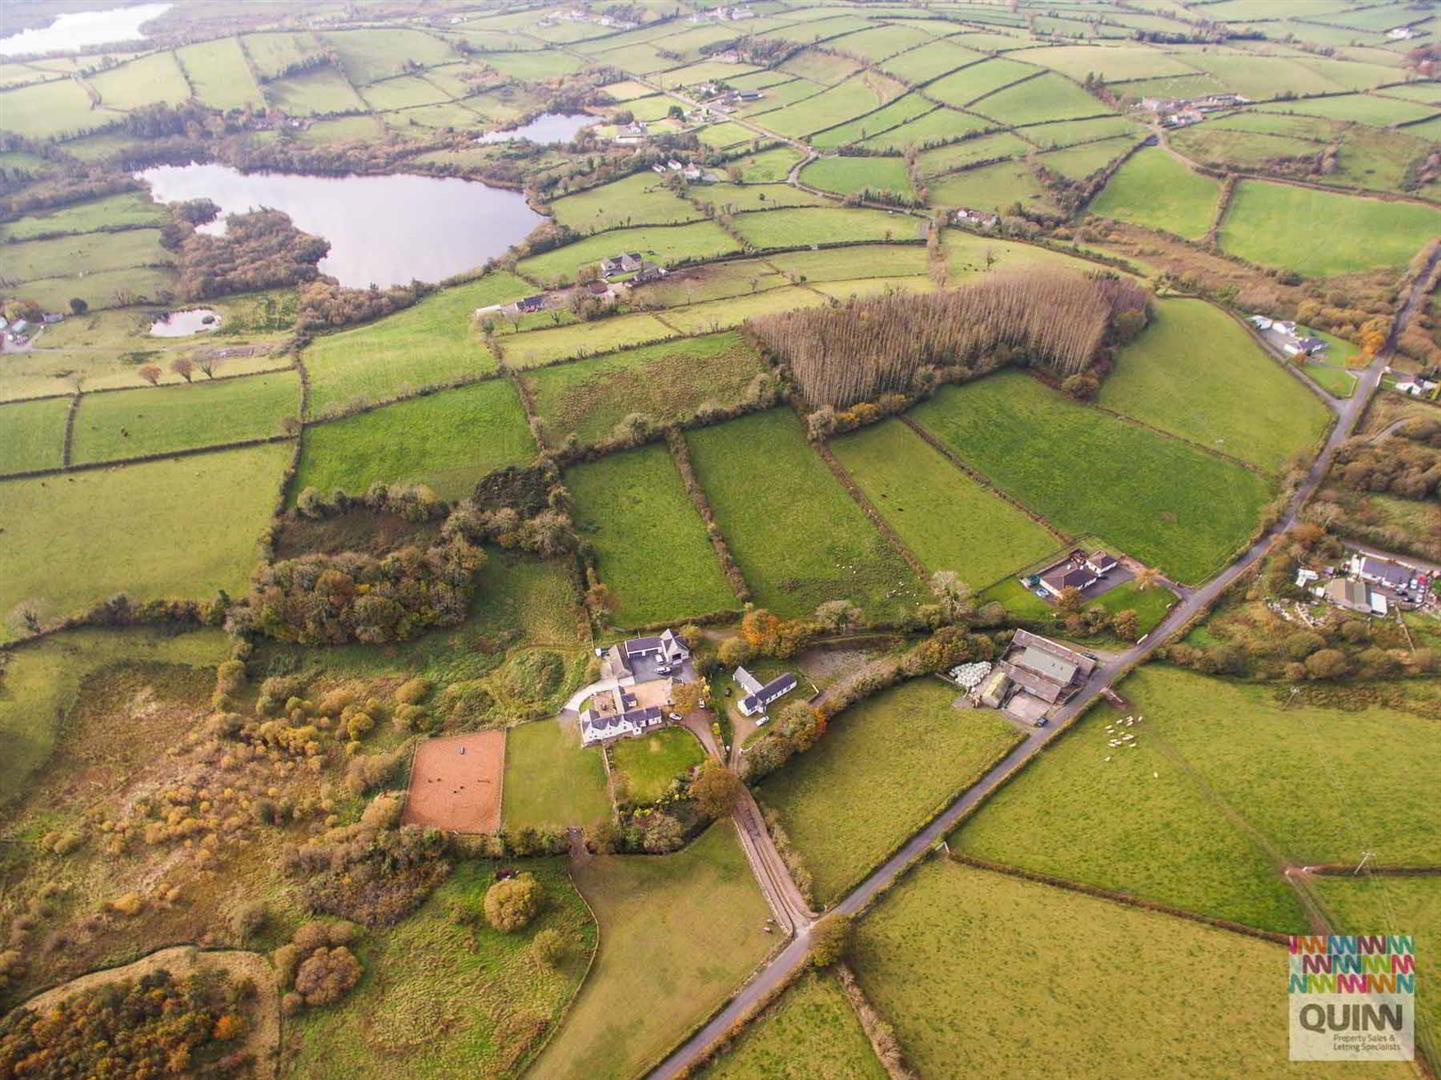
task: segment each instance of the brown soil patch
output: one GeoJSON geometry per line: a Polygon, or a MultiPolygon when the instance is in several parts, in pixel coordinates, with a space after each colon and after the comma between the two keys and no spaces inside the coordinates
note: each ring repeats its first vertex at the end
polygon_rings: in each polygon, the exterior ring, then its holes
{"type": "Polygon", "coordinates": [[[258,990],[244,1044],[256,1062],[254,1076],[259,1080],[271,1080],[275,1075],[280,1030],[279,997],[275,973],[268,960],[259,953],[240,951],[203,952],[192,946],[186,945],[163,949],[126,966],[89,973],[37,995],[24,1003],[23,1007],[39,1012],[79,992],[115,981],[140,978],[155,971],[166,970],[179,979],[201,970],[223,968],[234,981],[249,977],[258,990]]]}
{"type": "Polygon", "coordinates": [[[416,751],[402,823],[470,833],[493,832],[500,828],[505,747],[504,731],[485,731],[464,735],[426,740],[416,751]]]}
{"type": "Polygon", "coordinates": [[[275,538],[275,554],[278,559],[292,558],[312,553],[335,554],[346,551],[360,551],[379,556],[405,546],[427,547],[439,536],[439,522],[412,523],[395,514],[358,509],[325,519],[308,519],[297,515],[284,518],[275,538]]]}

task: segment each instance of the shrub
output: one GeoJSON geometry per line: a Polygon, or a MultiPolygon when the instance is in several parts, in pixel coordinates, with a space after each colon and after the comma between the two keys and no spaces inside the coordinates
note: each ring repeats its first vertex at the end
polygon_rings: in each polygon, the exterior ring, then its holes
{"type": "Polygon", "coordinates": [[[850,945],[853,927],[851,916],[832,914],[818,921],[811,930],[811,944],[808,960],[811,965],[818,968],[825,968],[844,959],[850,945]]]}
{"type": "Polygon", "coordinates": [[[531,943],[530,951],[537,961],[548,967],[558,967],[563,960],[568,950],[568,943],[565,937],[558,929],[547,928],[538,931],[531,943]]]}
{"type": "Polygon", "coordinates": [[[339,946],[332,948],[318,947],[300,965],[295,974],[295,991],[301,995],[307,1005],[314,1006],[334,1003],[346,994],[359,979],[362,972],[360,963],[346,946],[339,946]]]}
{"type": "Polygon", "coordinates": [[[487,890],[484,901],[484,908],[487,921],[494,929],[507,933],[520,929],[529,924],[539,911],[543,897],[543,889],[539,882],[529,873],[522,873],[495,883],[487,890]]]}
{"type": "Polygon", "coordinates": [[[232,916],[232,927],[237,937],[243,942],[250,940],[263,931],[270,919],[269,907],[262,901],[253,901],[242,905],[232,916]]]}
{"type": "Polygon", "coordinates": [[[395,699],[398,704],[407,705],[416,705],[428,697],[432,690],[432,683],[427,679],[416,677],[405,682],[395,691],[395,699]]]}

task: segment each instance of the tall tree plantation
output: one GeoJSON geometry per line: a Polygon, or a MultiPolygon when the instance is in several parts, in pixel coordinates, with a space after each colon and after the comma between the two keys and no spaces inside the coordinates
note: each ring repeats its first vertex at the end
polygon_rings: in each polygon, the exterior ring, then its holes
{"type": "Polygon", "coordinates": [[[1110,334],[1119,339],[1132,336],[1144,325],[1148,293],[1136,283],[1113,277],[1086,277],[1063,270],[1024,274],[996,273],[969,287],[930,294],[893,293],[828,308],[807,309],[753,319],[746,325],[762,347],[787,364],[810,406],[843,408],[887,393],[910,393],[939,373],[924,369],[991,368],[1009,359],[1024,357],[1064,377],[1082,373],[1097,359],[1110,334]]]}

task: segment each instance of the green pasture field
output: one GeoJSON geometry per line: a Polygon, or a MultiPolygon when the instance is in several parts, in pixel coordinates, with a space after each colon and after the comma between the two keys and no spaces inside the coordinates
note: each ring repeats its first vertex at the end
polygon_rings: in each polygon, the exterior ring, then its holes
{"type": "Polygon", "coordinates": [[[784,273],[800,274],[805,281],[816,282],[866,277],[880,267],[895,275],[925,274],[927,270],[927,255],[924,247],[919,245],[895,245],[889,246],[840,247],[811,251],[792,251],[770,256],[765,261],[784,273]]]}
{"type": "Polygon", "coordinates": [[[498,340],[507,366],[513,370],[526,370],[562,360],[602,354],[674,336],[676,332],[649,313],[637,312],[598,320],[520,333],[498,340]]]}
{"type": "Polygon", "coordinates": [[[22,401],[0,406],[0,433],[0,474],[59,467],[62,463],[64,436],[71,398],[59,397],[30,401],[22,401]]]}
{"type": "Polygon", "coordinates": [[[925,219],[903,214],[863,208],[827,208],[784,209],[736,215],[733,221],[735,230],[754,248],[760,250],[845,241],[866,242],[918,239],[925,219]]]}
{"type": "Polygon", "coordinates": [[[916,679],[867,699],[830,719],[820,742],[763,782],[757,792],[761,802],[778,813],[783,827],[813,878],[815,900],[821,905],[835,901],[1023,738],[1016,727],[992,711],[952,708],[959,691],[937,679],[916,679]]]}
{"type": "Polygon", "coordinates": [[[268,83],[266,92],[271,104],[289,114],[299,116],[319,114],[368,112],[368,108],[342,72],[327,65],[268,83]]]}
{"type": "Polygon", "coordinates": [[[687,433],[696,470],[728,544],[759,604],[787,616],[807,615],[827,599],[848,598],[875,616],[897,612],[918,596],[918,586],[908,566],[874,527],[807,444],[798,419],[787,410],[774,410],[687,433]]]}
{"type": "Polygon", "coordinates": [[[902,95],[906,89],[899,83],[875,89],[874,85],[880,77],[870,73],[865,77],[856,77],[789,106],[765,113],[756,119],[765,129],[784,136],[799,137],[815,131],[831,128],[870,112],[902,95]]]}
{"type": "Polygon", "coordinates": [[[601,943],[595,962],[567,1017],[535,1063],[535,1075],[560,1080],[628,1080],[660,1057],[723,1002],[777,942],[761,928],[770,913],[729,822],[719,822],[681,852],[662,857],[602,856],[574,865],[573,877],[598,919],[601,943]]]}
{"type": "Polygon", "coordinates": [[[502,820],[506,829],[513,831],[524,828],[561,828],[590,825],[611,815],[604,762],[599,748],[581,748],[578,732],[554,718],[514,726],[507,731],[502,820]]]}
{"type": "Polygon", "coordinates": [[[1389,748],[1409,733],[1419,737],[1427,722],[1409,712],[1377,706],[1357,711],[1290,704],[1284,691],[1211,678],[1169,667],[1148,664],[1119,687],[1131,708],[1097,707],[1069,734],[996,795],[951,841],[976,856],[1162,901],[1182,908],[1283,932],[1304,932],[1308,922],[1277,866],[1359,861],[1361,849],[1376,850],[1382,863],[1424,862],[1427,832],[1436,830],[1436,809],[1426,803],[1426,771],[1436,769],[1437,751],[1422,739],[1416,754],[1392,755],[1389,748]],[[1137,748],[1111,747],[1106,726],[1128,715],[1145,717],[1128,731],[1136,735],[1137,748]],[[1391,782],[1420,785],[1382,803],[1371,801],[1367,793],[1391,782]],[[1323,768],[1329,781],[1313,790],[1305,779],[1323,768]]]}
{"type": "Polygon", "coordinates": [[[810,287],[817,291],[843,301],[852,297],[867,297],[889,292],[905,291],[922,292],[932,292],[939,286],[930,278],[924,275],[896,276],[865,278],[816,284],[810,287]]]}
{"type": "Polygon", "coordinates": [[[741,124],[729,121],[708,124],[695,133],[704,146],[716,149],[724,149],[745,143],[755,138],[755,133],[741,124]]]}
{"type": "Polygon", "coordinates": [[[1135,145],[1136,139],[1119,137],[1052,151],[1040,155],[1035,159],[1036,163],[1072,180],[1082,180],[1102,170],[1135,145]]]}
{"type": "Polygon", "coordinates": [[[483,57],[483,62],[510,77],[522,81],[543,82],[564,77],[591,65],[584,61],[554,49],[487,53],[483,57]]]}
{"type": "Polygon", "coordinates": [[[822,157],[801,171],[800,180],[814,187],[844,195],[887,192],[911,198],[914,194],[906,169],[904,160],[898,157],[838,157],[822,157]]]}
{"type": "Polygon", "coordinates": [[[1076,84],[1055,73],[1046,73],[1039,77],[993,93],[974,104],[973,111],[1007,125],[1020,125],[1099,115],[1111,111],[1109,107],[1076,84]]]}
{"type": "Polygon", "coordinates": [[[1147,633],[1165,617],[1176,598],[1168,589],[1158,585],[1142,590],[1133,581],[1124,583],[1095,598],[1094,603],[1086,606],[1098,606],[1111,613],[1130,610],[1135,612],[1140,633],[1147,633]]]}
{"type": "Polygon", "coordinates": [[[886,1080],[888,1074],[877,1058],[850,1004],[833,974],[811,972],[801,975],[771,1007],[753,1019],[727,1049],[697,1075],[706,1080],[770,1080],[777,1077],[824,1077],[828,1080],[886,1080]]]}
{"type": "Polygon", "coordinates": [[[1083,406],[1017,372],[1004,372],[961,387],[947,387],[911,415],[995,483],[1071,535],[1095,534],[1145,563],[1158,566],[1180,582],[1195,582],[1212,574],[1246,541],[1271,493],[1266,478],[1189,446],[1083,406]],[[1076,475],[1087,475],[1089,483],[1075,484],[1076,475]]]}
{"type": "Polygon", "coordinates": [[[1436,113],[1437,107],[1368,94],[1352,94],[1290,102],[1275,106],[1287,112],[1377,126],[1387,126],[1421,119],[1436,113]]]}
{"type": "Polygon", "coordinates": [[[119,119],[119,115],[108,110],[93,108],[89,97],[81,85],[67,77],[6,90],[0,93],[0,130],[36,138],[62,137],[105,126],[119,119]]]}
{"type": "Polygon", "coordinates": [[[386,129],[378,118],[372,115],[340,117],[336,119],[316,121],[297,133],[297,140],[306,143],[346,142],[373,139],[383,135],[386,129]]]}
{"type": "Polygon", "coordinates": [[[173,53],[157,52],[90,76],[89,82],[99,95],[103,105],[107,108],[127,111],[156,103],[178,105],[190,99],[191,93],[189,85],[173,53]]]}
{"type": "Polygon", "coordinates": [[[136,601],[190,596],[209,600],[220,588],[241,595],[255,560],[255,545],[271,513],[293,448],[283,443],[74,474],[59,482],[54,479],[17,479],[0,482],[0,528],[4,529],[7,567],[0,579],[0,612],[10,612],[23,601],[34,601],[44,619],[66,616],[122,591],[136,601]]]}
{"type": "Polygon", "coordinates": [[[719,182],[692,189],[690,197],[703,207],[708,206],[733,213],[755,210],[805,206],[832,206],[834,202],[825,196],[813,194],[786,183],[767,183],[735,184],[727,182],[719,182]]]}
{"type": "Polygon", "coordinates": [[[776,69],[824,86],[832,86],[840,84],[862,69],[862,63],[844,56],[834,56],[811,50],[802,50],[794,53],[776,65],[776,69]]]}
{"type": "MultiPolygon", "coordinates": [[[[50,311],[65,311],[71,298],[81,298],[94,310],[146,302],[161,303],[174,287],[175,275],[168,265],[134,265],[84,272],[72,276],[42,277],[24,281],[23,296],[50,311]]],[[[79,242],[79,247],[95,252],[106,259],[151,258],[146,241],[154,230],[136,229],[118,233],[96,233],[50,241],[33,241],[28,244],[79,242]],[[148,235],[131,243],[114,242],[114,238],[136,237],[138,233],[148,235]]],[[[168,258],[168,254],[156,247],[156,252],[168,258]]]]}
{"type": "Polygon", "coordinates": [[[643,737],[622,739],[610,747],[612,768],[617,774],[616,781],[628,795],[629,799],[638,804],[651,804],[658,801],[671,790],[673,785],[706,759],[706,753],[695,735],[684,727],[661,728],[643,737]]]}
{"type": "Polygon", "coordinates": [[[949,108],[939,108],[916,119],[863,140],[860,145],[877,151],[904,150],[912,146],[920,147],[933,142],[941,142],[996,126],[981,118],[949,108]]]}
{"type": "Polygon", "coordinates": [[[1310,276],[1326,276],[1377,267],[1405,265],[1422,247],[1427,237],[1441,233],[1441,209],[1411,203],[1382,201],[1280,184],[1243,180],[1237,186],[1219,233],[1222,250],[1260,264],[1288,268],[1310,276]],[[1326,229],[1313,228],[1317,221],[1326,221],[1326,229]]]}
{"type": "Polygon", "coordinates": [[[291,1066],[295,1074],[327,1080],[384,1073],[403,1058],[407,1075],[435,1080],[462,1072],[477,1075],[519,1072],[549,1031],[563,1018],[567,1004],[584,979],[597,942],[597,927],[561,859],[526,860],[525,869],[542,883],[545,901],[539,915],[521,931],[506,933],[491,929],[481,916],[471,928],[455,920],[454,907],[480,914],[486,890],[494,883],[493,867],[485,861],[463,861],[417,912],[390,928],[364,935],[355,948],[365,972],[341,1008],[308,1009],[293,1021],[298,1049],[291,1066]],[[528,950],[536,935],[547,928],[558,931],[567,943],[559,965],[537,964],[528,950]],[[483,1005],[504,1002],[504,1009],[483,1005]]]}
{"type": "Polygon", "coordinates": [[[719,332],[739,325],[748,318],[817,305],[825,302],[825,297],[808,288],[785,286],[746,296],[739,296],[670,309],[664,314],[665,321],[682,334],[705,334],[719,332]]]}
{"type": "Polygon", "coordinates": [[[859,31],[827,42],[827,47],[849,55],[859,56],[867,60],[877,62],[933,40],[932,35],[927,30],[902,23],[893,23],[859,31]]]}
{"type": "Polygon", "coordinates": [[[233,108],[264,107],[264,97],[252,74],[238,38],[227,37],[185,46],[176,50],[176,55],[194,87],[197,100],[210,107],[225,110],[233,108]]]}
{"type": "Polygon", "coordinates": [[[320,39],[338,52],[344,72],[355,85],[361,86],[401,73],[404,62],[412,60],[424,66],[443,64],[457,59],[457,55],[447,43],[424,31],[408,28],[387,27],[328,31],[320,39]]]}
{"type": "Polygon", "coordinates": [[[1188,62],[1197,68],[1212,75],[1226,89],[1240,93],[1254,101],[1263,101],[1275,98],[1281,93],[1311,94],[1342,89],[1340,85],[1297,60],[1285,57],[1269,57],[1244,54],[1202,53],[1188,53],[1188,62]]]}
{"type": "Polygon", "coordinates": [[[1346,58],[1337,57],[1331,58],[1310,54],[1299,60],[1302,64],[1343,89],[1354,90],[1363,90],[1394,83],[1398,76],[1398,69],[1389,61],[1382,63],[1365,62],[1359,58],[1363,55],[1375,59],[1382,54],[1371,52],[1362,54],[1358,49],[1346,58]]]}
{"type": "Polygon", "coordinates": [[[1276,157],[1292,157],[1320,152],[1322,144],[1286,135],[1239,130],[1203,124],[1179,131],[1169,137],[1172,146],[1187,157],[1204,164],[1255,168],[1276,157]]]}
{"type": "Polygon", "coordinates": [[[1020,161],[1008,161],[955,173],[934,179],[929,185],[929,200],[932,205],[969,208],[1005,212],[1015,203],[1053,213],[1055,209],[1043,187],[1027,165],[1020,161]]]}
{"type": "MultiPolygon", "coordinates": [[[[676,271],[661,280],[636,287],[630,293],[631,301],[642,305],[675,308],[706,301],[754,294],[787,285],[786,279],[772,267],[769,259],[742,259],[692,266],[676,271]]],[[[768,187],[783,187],[787,185],[764,185],[768,187]]],[[[664,317],[669,318],[672,313],[668,311],[664,317]]]]}
{"type": "Polygon", "coordinates": [[[643,412],[663,424],[687,420],[705,401],[725,406],[736,403],[764,364],[756,352],[735,333],[721,333],[631,349],[601,357],[542,369],[524,376],[546,430],[547,441],[557,445],[573,432],[584,445],[606,438],[620,420],[631,413],[643,412]]]}
{"type": "Polygon", "coordinates": [[[740,169],[742,183],[766,183],[783,181],[791,168],[805,156],[800,152],[787,144],[751,153],[731,160],[726,164],[740,169]]]}
{"type": "Polygon", "coordinates": [[[810,137],[809,144],[822,149],[832,148],[864,140],[869,135],[889,130],[934,110],[936,106],[916,94],[907,94],[883,107],[849,122],[820,132],[810,137]]]}
{"type": "Polygon", "coordinates": [[[465,284],[437,291],[413,306],[366,325],[316,338],[302,353],[310,381],[309,411],[312,417],[326,415],[357,401],[379,401],[458,378],[483,376],[495,371],[495,362],[472,324],[472,312],[477,308],[516,299],[532,291],[527,283],[509,273],[498,272],[465,284]]]}
{"type": "Polygon", "coordinates": [[[594,546],[599,577],[612,591],[616,604],[611,620],[623,627],[640,627],[739,607],[737,599],[718,563],[699,514],[692,505],[665,444],[654,444],[574,467],[566,472],[566,482],[576,501],[577,531],[594,546]]]}
{"type": "Polygon", "coordinates": [[[1023,156],[1033,149],[1026,141],[1010,131],[1002,131],[965,140],[922,152],[917,157],[917,169],[923,179],[929,179],[943,175],[974,162],[1007,156],[1023,156]]]}
{"type": "Polygon", "coordinates": [[[293,495],[311,486],[327,499],[337,489],[357,496],[376,482],[426,485],[443,499],[458,499],[471,493],[476,480],[500,467],[527,464],[537,453],[523,409],[513,386],[505,379],[494,379],[393,404],[340,420],[307,425],[293,495]]]}
{"type": "Polygon", "coordinates": [[[1027,49],[1016,53],[1013,58],[1055,70],[1077,82],[1083,81],[1088,74],[1094,74],[1108,82],[1118,82],[1133,79],[1189,74],[1194,70],[1175,55],[1144,46],[1097,47],[1085,45],[1061,45],[1027,49]]]}
{"type": "Polygon", "coordinates": [[[706,220],[683,225],[619,229],[591,236],[570,245],[521,260],[516,268],[522,274],[549,283],[571,282],[579,268],[625,252],[638,251],[648,259],[667,266],[683,261],[711,259],[737,250],[737,243],[714,222],[706,220]]]}
{"type": "Polygon", "coordinates": [[[645,97],[626,102],[625,110],[630,112],[637,121],[654,122],[667,118],[671,106],[680,104],[676,99],[664,94],[656,93],[645,97]]]}
{"type": "Polygon", "coordinates": [[[1402,98],[1413,101],[1435,104],[1441,107],[1441,83],[1431,82],[1418,82],[1404,85],[1387,87],[1384,92],[1385,96],[1402,98]]]}
{"type": "Polygon", "coordinates": [[[921,85],[949,72],[982,59],[984,54],[950,40],[937,40],[883,60],[877,65],[883,70],[914,85],[921,85]]]}
{"type": "Polygon", "coordinates": [[[194,383],[82,395],[73,426],[72,459],[75,464],[109,461],[280,435],[285,418],[297,419],[300,405],[300,380],[296,371],[288,370],[211,382],[200,374],[194,383]]]}
{"type": "Polygon", "coordinates": [[[831,449],[861,490],[927,569],[955,571],[967,584],[980,588],[1050,553],[1060,542],[1046,530],[955,467],[899,420],[889,419],[831,442],[831,449]]]}
{"type": "Polygon", "coordinates": [[[1194,75],[1183,75],[1131,81],[1117,86],[1115,90],[1124,101],[1135,102],[1147,97],[1191,98],[1224,91],[1229,88],[1209,73],[1198,73],[1194,75]]]}
{"type": "Polygon", "coordinates": [[[383,114],[382,119],[390,132],[409,139],[424,139],[430,137],[427,129],[466,129],[479,122],[484,123],[487,118],[468,106],[454,101],[430,105],[416,106],[383,114]]]}
{"type": "Polygon", "coordinates": [[[26,282],[44,279],[70,278],[79,273],[88,275],[101,271],[170,264],[173,256],[159,245],[160,230],[156,228],[135,228],[117,232],[98,232],[64,236],[46,240],[34,240],[5,246],[5,274],[11,281],[26,282]]]}
{"type": "Polygon", "coordinates": [[[1121,350],[1114,370],[1101,386],[1100,403],[1165,430],[1272,471],[1280,471],[1288,461],[1314,445],[1327,428],[1330,411],[1276,362],[1226,313],[1201,300],[1173,299],[1154,303],[1154,320],[1136,341],[1121,350]]]}
{"type": "MultiPolygon", "coordinates": [[[[0,684],[0,739],[8,749],[0,758],[0,806],[11,803],[30,788],[29,780],[48,762],[63,733],[65,717],[74,703],[84,680],[94,671],[117,664],[132,663],[180,664],[208,668],[229,656],[226,636],[218,627],[173,634],[170,628],[131,627],[123,629],[79,628],[50,636],[9,652],[3,680],[0,684]]],[[[24,629],[20,626],[7,626],[11,632],[24,629]]]]}
{"type": "Polygon", "coordinates": [[[1082,273],[1089,272],[1095,265],[1085,260],[1033,245],[1012,242],[956,228],[949,228],[943,233],[949,283],[953,284],[998,267],[1005,270],[1025,270],[1035,267],[1061,267],[1082,273]]]}
{"type": "Polygon", "coordinates": [[[693,204],[673,193],[659,176],[648,169],[616,181],[556,200],[549,208],[556,222],[583,233],[595,232],[638,224],[666,225],[695,221],[705,216],[693,204]]]}
{"type": "Polygon", "coordinates": [[[53,234],[73,234],[90,232],[103,228],[113,229],[126,226],[161,226],[169,220],[169,214],[143,191],[135,191],[74,204],[54,210],[36,212],[0,226],[0,237],[7,241],[25,241],[37,236],[53,234]]]}
{"type": "MultiPolygon", "coordinates": [[[[927,1076],[982,1076],[1011,1080],[1040,1075],[1104,1075],[1120,1080],[1137,1080],[1183,1071],[1195,1076],[1289,1076],[1311,1080],[1338,1075],[1329,1063],[1288,1062],[1284,946],[933,858],[901,881],[860,924],[852,965],[872,1005],[891,1020],[911,1066],[927,1076]],[[1003,971],[984,994],[973,993],[977,972],[1003,971]],[[1275,978],[1236,979],[1237,972],[1277,973],[1275,978]],[[1166,972],[1164,979],[1136,979],[1137,971],[1166,972]],[[1145,1038],[1128,1018],[1148,1017],[1145,1038]]],[[[1387,1080],[1402,1080],[1410,1066],[1376,1067],[1387,1080]]]]}
{"type": "Polygon", "coordinates": [[[1108,138],[1123,136],[1139,139],[1145,134],[1145,129],[1129,119],[1119,116],[1106,116],[1077,120],[1068,120],[1027,126],[1024,130],[1025,137],[1042,149],[1053,149],[1108,138]]]}
{"type": "Polygon", "coordinates": [[[450,95],[425,78],[411,75],[399,75],[366,85],[359,91],[366,104],[375,111],[399,110],[418,106],[431,105],[449,101],[450,95]]]}
{"type": "Polygon", "coordinates": [[[1418,1016],[1417,1045],[1434,1061],[1441,1050],[1441,883],[1434,877],[1414,877],[1369,874],[1340,876],[1316,875],[1310,882],[1328,910],[1338,933],[1359,934],[1385,933],[1410,935],[1415,939],[1417,978],[1416,997],[1418,1016]]]}
{"type": "Polygon", "coordinates": [[[242,35],[242,45],[262,78],[273,78],[291,66],[301,62],[321,51],[321,46],[309,32],[262,32],[242,35]]]}
{"type": "Polygon", "coordinates": [[[1220,191],[1217,180],[1192,171],[1160,147],[1147,147],[1137,152],[1118,169],[1106,187],[1091,204],[1090,209],[1095,214],[1169,232],[1192,239],[1202,236],[1210,229],[1220,191]]]}
{"type": "Polygon", "coordinates": [[[986,60],[961,69],[934,81],[925,87],[927,96],[958,108],[964,107],[1010,84],[1029,77],[1041,77],[1044,73],[1042,69],[1006,57],[986,60]]]}
{"type": "MultiPolygon", "coordinates": [[[[769,111],[775,111],[820,93],[826,86],[811,80],[800,78],[790,78],[785,81],[770,83],[764,87],[761,98],[739,107],[735,110],[741,115],[754,119],[769,111]]],[[[848,118],[844,116],[837,116],[833,122],[838,123],[848,118]]],[[[783,74],[777,70],[776,74],[783,74]]]]}

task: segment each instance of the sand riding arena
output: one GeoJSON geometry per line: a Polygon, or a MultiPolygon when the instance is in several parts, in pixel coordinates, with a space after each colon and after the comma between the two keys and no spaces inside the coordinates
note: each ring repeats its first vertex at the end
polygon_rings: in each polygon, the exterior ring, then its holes
{"type": "Polygon", "coordinates": [[[505,747],[505,732],[485,731],[451,737],[430,739],[420,744],[415,754],[402,823],[469,833],[492,832],[500,828],[505,747]]]}

